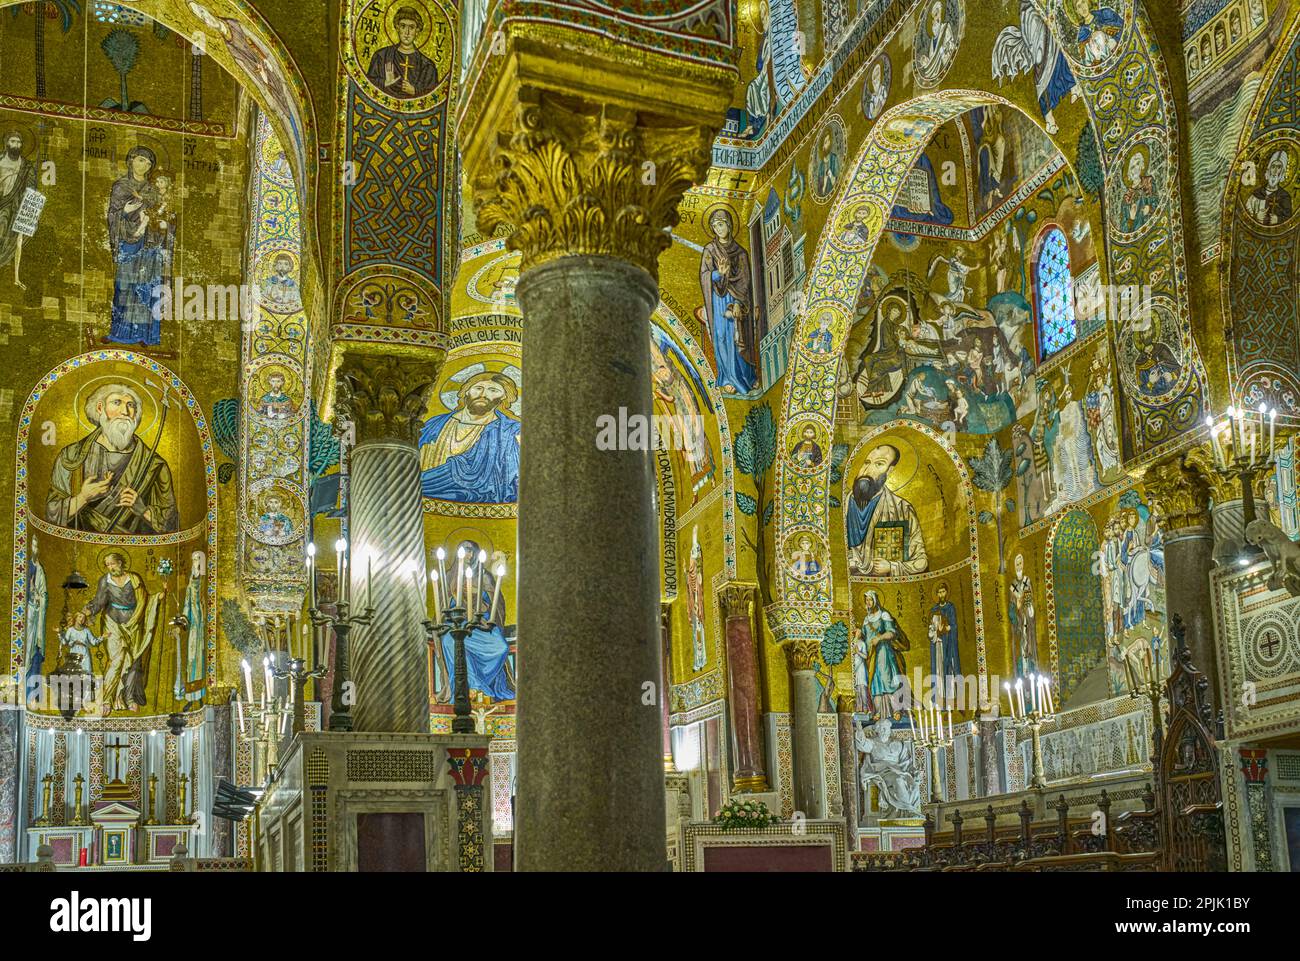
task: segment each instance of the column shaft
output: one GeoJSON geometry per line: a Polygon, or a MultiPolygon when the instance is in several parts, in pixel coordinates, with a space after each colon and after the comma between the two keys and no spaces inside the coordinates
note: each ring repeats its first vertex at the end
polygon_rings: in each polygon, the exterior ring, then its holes
{"type": "Polygon", "coordinates": [[[361,611],[370,603],[374,608],[373,623],[352,630],[349,659],[356,692],[353,729],[366,732],[427,732],[428,724],[427,644],[422,624],[425,617],[425,558],[418,450],[412,445],[389,442],[360,443],[352,452],[349,497],[353,565],[349,575],[353,611],[361,611]]]}
{"type": "Polygon", "coordinates": [[[661,696],[658,541],[652,498],[653,478],[648,450],[598,450],[598,418],[650,415],[649,316],[657,300],[657,287],[646,270],[606,256],[564,256],[524,271],[515,290],[524,315],[523,380],[527,427],[522,443],[519,509],[519,636],[517,862],[519,870],[662,870],[666,867],[661,696]]]}
{"type": "Polygon", "coordinates": [[[821,740],[818,728],[818,707],[820,696],[815,669],[817,645],[815,641],[803,640],[788,643],[786,650],[791,670],[792,745],[795,806],[808,819],[824,818],[826,807],[822,781],[821,740]]]}
{"type": "Polygon", "coordinates": [[[759,670],[752,624],[753,614],[754,588],[730,585],[723,589],[721,598],[725,615],[725,635],[728,705],[732,738],[734,787],[737,792],[764,792],[768,790],[764,758],[759,695],[759,670]]]}

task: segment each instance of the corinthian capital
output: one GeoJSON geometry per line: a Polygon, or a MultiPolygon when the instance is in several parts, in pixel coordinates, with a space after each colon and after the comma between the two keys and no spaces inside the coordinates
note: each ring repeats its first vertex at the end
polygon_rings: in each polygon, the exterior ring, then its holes
{"type": "Polygon", "coordinates": [[[1181,453],[1147,468],[1141,479],[1145,489],[1154,504],[1157,523],[1167,532],[1199,527],[1210,528],[1209,506],[1215,475],[1212,460],[1199,448],[1193,448],[1186,453],[1181,453]]]}
{"type": "Polygon", "coordinates": [[[544,22],[532,19],[525,10],[513,11],[480,46],[471,66],[457,121],[465,181],[470,185],[479,226],[485,234],[511,228],[510,247],[522,251],[522,271],[565,255],[605,255],[639,265],[657,278],[657,257],[670,243],[667,231],[678,223],[677,206],[685,191],[704,178],[710,163],[711,141],[723,122],[739,79],[733,20],[722,1],[679,21],[658,20],[654,32],[646,32],[640,19],[610,8],[598,15],[609,33],[591,29],[592,11],[551,4],[544,22]]]}
{"type": "Polygon", "coordinates": [[[805,638],[789,641],[782,646],[786,655],[789,668],[792,672],[815,670],[818,664],[820,645],[816,640],[805,638]]]}
{"type": "Polygon", "coordinates": [[[428,360],[350,352],[345,354],[337,372],[335,399],[336,417],[354,424],[356,444],[386,441],[416,445],[438,369],[438,363],[428,360]]]}
{"type": "Polygon", "coordinates": [[[741,617],[750,618],[753,610],[756,588],[750,585],[736,584],[732,583],[720,588],[719,597],[723,613],[725,619],[741,617]]]}
{"type": "Polygon", "coordinates": [[[636,264],[657,278],[657,259],[671,242],[667,231],[678,223],[677,208],[683,194],[707,172],[712,131],[699,126],[671,127],[647,123],[639,112],[612,104],[601,104],[525,86],[518,89],[513,127],[499,133],[494,153],[495,171],[472,181],[476,217],[482,229],[491,233],[503,226],[514,228],[507,245],[522,252],[523,271],[566,254],[608,256],[636,264]]]}

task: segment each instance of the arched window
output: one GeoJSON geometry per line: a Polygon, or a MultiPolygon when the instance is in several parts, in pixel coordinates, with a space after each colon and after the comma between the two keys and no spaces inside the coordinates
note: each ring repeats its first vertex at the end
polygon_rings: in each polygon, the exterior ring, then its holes
{"type": "Polygon", "coordinates": [[[1074,342],[1077,334],[1073,287],[1068,244],[1065,234],[1059,227],[1050,226],[1041,238],[1035,263],[1035,296],[1038,325],[1039,359],[1043,360],[1074,342]]]}

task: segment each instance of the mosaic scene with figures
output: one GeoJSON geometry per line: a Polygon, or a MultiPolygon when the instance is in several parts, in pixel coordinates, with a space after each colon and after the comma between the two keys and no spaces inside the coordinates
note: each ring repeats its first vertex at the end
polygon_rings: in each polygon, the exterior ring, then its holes
{"type": "Polygon", "coordinates": [[[0,524],[14,557],[0,584],[12,621],[0,672],[0,872],[540,872],[1300,871],[1300,89],[1300,2],[1261,0],[0,0],[0,339],[10,363],[0,391],[0,524]]]}

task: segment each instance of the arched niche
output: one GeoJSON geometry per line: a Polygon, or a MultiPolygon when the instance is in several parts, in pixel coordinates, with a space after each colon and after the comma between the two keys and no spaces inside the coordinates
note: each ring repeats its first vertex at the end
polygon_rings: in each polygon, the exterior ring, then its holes
{"type": "MultiPolygon", "coordinates": [[[[45,656],[72,654],[96,676],[94,705],[103,716],[168,713],[201,698],[216,669],[217,521],[216,472],[212,438],[200,404],[180,377],[150,357],[126,350],[98,350],[68,359],[45,375],[28,396],[19,420],[15,480],[11,655],[16,683],[27,684],[40,646],[45,656]],[[121,566],[118,582],[132,581],[137,606],[123,631],[105,623],[105,578],[121,566]],[[120,455],[97,443],[107,423],[125,418],[136,423],[107,443],[123,448],[120,455]],[[96,482],[111,460],[116,476],[96,498],[96,482]],[[177,635],[172,618],[185,613],[188,622],[177,635]],[[119,492],[129,488],[135,495],[132,507],[124,504],[119,492]],[[80,623],[75,614],[88,607],[91,615],[80,623]]],[[[47,662],[38,668],[44,678],[60,665],[47,662]]]]}

